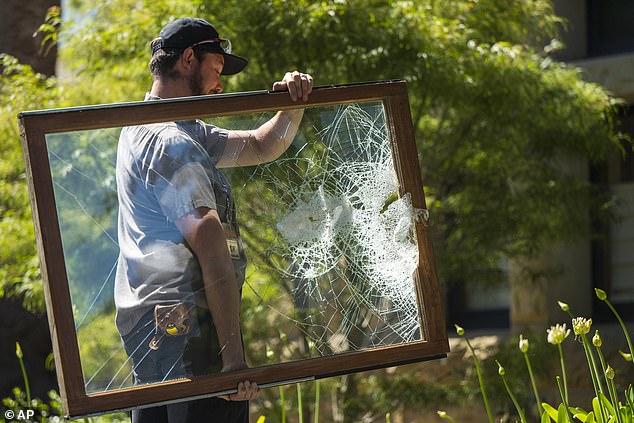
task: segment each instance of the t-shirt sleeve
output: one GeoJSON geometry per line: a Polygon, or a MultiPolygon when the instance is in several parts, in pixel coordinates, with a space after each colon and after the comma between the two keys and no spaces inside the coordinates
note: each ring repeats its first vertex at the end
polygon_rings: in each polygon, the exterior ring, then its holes
{"type": "Polygon", "coordinates": [[[207,152],[185,137],[177,137],[171,139],[159,141],[151,158],[148,175],[149,180],[162,211],[170,221],[175,221],[198,207],[216,208],[216,200],[212,184],[206,171],[213,165],[207,152]]]}
{"type": "Polygon", "coordinates": [[[213,164],[217,164],[224,152],[228,139],[228,130],[200,122],[201,126],[200,128],[202,132],[202,141],[205,148],[208,153],[213,164]]]}

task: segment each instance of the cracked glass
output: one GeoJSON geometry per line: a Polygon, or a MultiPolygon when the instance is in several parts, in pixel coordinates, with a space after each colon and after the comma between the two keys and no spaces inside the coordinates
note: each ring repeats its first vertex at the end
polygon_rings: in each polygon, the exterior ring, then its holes
{"type": "Polygon", "coordinates": [[[281,143],[292,134],[288,148],[274,160],[254,165],[248,146],[253,132],[276,116],[274,112],[252,113],[211,119],[158,123],[135,127],[99,129],[46,134],[46,141],[85,390],[89,394],[222,372],[222,353],[231,341],[221,345],[216,336],[205,288],[192,265],[192,250],[184,237],[178,238],[176,222],[196,207],[216,209],[223,222],[224,240],[241,293],[240,338],[249,368],[403,344],[423,340],[414,277],[420,256],[414,226],[415,209],[408,194],[400,196],[383,102],[374,101],[306,108],[296,133],[286,125],[272,135],[281,143]],[[155,144],[167,131],[167,141],[183,135],[199,145],[196,154],[180,151],[178,144],[155,144]],[[165,221],[153,224],[151,218],[161,215],[165,221]]]}

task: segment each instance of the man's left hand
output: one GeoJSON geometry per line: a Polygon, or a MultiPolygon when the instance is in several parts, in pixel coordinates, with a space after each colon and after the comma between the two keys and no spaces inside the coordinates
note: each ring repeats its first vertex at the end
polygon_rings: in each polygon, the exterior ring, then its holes
{"type": "Polygon", "coordinates": [[[239,383],[237,388],[237,392],[232,394],[219,396],[223,399],[229,401],[247,401],[256,399],[258,396],[260,391],[257,383],[248,381],[244,381],[239,383]]]}
{"type": "Polygon", "coordinates": [[[294,102],[301,98],[305,103],[308,99],[308,96],[312,90],[313,84],[313,79],[311,75],[298,72],[300,71],[295,71],[291,72],[287,72],[282,80],[278,81],[273,84],[273,91],[277,91],[288,90],[291,98],[294,102]]]}

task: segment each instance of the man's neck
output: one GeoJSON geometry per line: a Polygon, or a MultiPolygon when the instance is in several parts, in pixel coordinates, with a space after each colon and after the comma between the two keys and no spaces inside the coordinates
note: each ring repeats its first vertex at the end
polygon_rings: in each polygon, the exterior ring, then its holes
{"type": "Polygon", "coordinates": [[[152,88],[150,92],[151,95],[158,97],[162,99],[182,97],[187,97],[192,95],[191,91],[187,82],[184,78],[178,78],[174,79],[155,79],[153,82],[152,88]]]}

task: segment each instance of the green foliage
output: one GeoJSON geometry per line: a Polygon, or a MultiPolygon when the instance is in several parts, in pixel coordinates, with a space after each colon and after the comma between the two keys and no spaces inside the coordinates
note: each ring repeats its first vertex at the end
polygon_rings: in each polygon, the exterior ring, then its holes
{"type": "MultiPolygon", "coordinates": [[[[35,413],[30,421],[55,423],[64,421],[59,417],[62,413],[61,404],[61,400],[58,393],[54,390],[48,391],[48,403],[38,398],[34,398],[29,402],[26,397],[26,393],[16,386],[12,391],[14,397],[8,397],[1,400],[6,410],[10,410],[14,412],[16,416],[21,412],[23,413],[27,410],[31,410],[35,413]]],[[[6,412],[2,415],[6,416],[6,412]]],[[[3,418],[1,421],[5,421],[3,418]]]]}
{"type": "Polygon", "coordinates": [[[113,314],[101,314],[82,326],[77,332],[83,374],[87,384],[86,388],[88,392],[100,392],[106,390],[107,384],[112,384],[109,388],[132,385],[131,370],[131,363],[128,362],[126,353],[122,346],[119,333],[113,322],[113,314]],[[94,334],[99,334],[98,338],[94,334]]]}
{"type": "MultiPolygon", "coordinates": [[[[60,423],[65,421],[61,416],[63,412],[59,394],[54,390],[48,391],[48,402],[44,401],[39,398],[31,398],[29,386],[29,382],[23,361],[23,352],[20,344],[16,342],[16,355],[22,370],[22,374],[25,387],[25,391],[18,387],[13,388],[12,392],[13,396],[2,399],[3,410],[0,410],[0,423],[15,421],[21,421],[45,423],[60,423]]],[[[128,416],[123,413],[115,413],[99,418],[100,423],[120,423],[129,422],[128,416]]],[[[82,423],[93,423],[92,418],[78,420],[82,423]]]]}
{"type": "Polygon", "coordinates": [[[359,385],[355,396],[349,398],[345,406],[347,415],[357,421],[363,415],[381,416],[399,409],[419,409],[423,403],[427,407],[451,406],[463,403],[470,394],[470,387],[458,380],[454,382],[449,381],[440,383],[436,380],[422,380],[417,372],[397,372],[378,371],[366,374],[358,381],[359,385]]]}
{"type": "Polygon", "coordinates": [[[59,32],[62,24],[61,11],[59,6],[51,6],[48,10],[45,17],[44,23],[39,27],[34,35],[42,34],[40,54],[48,55],[53,47],[57,44],[59,32]]]}
{"type": "MultiPolygon", "coordinates": [[[[463,0],[433,1],[360,0],[353,2],[338,0],[263,0],[245,5],[241,1],[113,0],[95,2],[72,0],[70,20],[64,21],[58,36],[59,22],[53,12],[41,28],[52,42],[58,37],[63,78],[45,78],[8,56],[0,55],[0,232],[0,294],[20,296],[29,310],[43,311],[43,296],[16,118],[18,111],[95,103],[139,100],[152,83],[147,68],[150,41],[165,23],[179,16],[201,16],[216,24],[221,34],[232,39],[235,52],[251,59],[247,71],[226,81],[226,91],[269,88],[284,72],[298,68],[313,74],[318,85],[403,77],[409,84],[410,101],[429,207],[435,227],[437,254],[442,281],[491,283],[501,279],[500,258],[536,255],[551,242],[587,235],[587,210],[594,217],[609,211],[609,198],[591,186],[579,170],[589,161],[597,163],[618,147],[619,137],[613,129],[616,103],[599,85],[582,82],[579,71],[548,56],[557,47],[556,34],[560,20],[554,15],[551,1],[509,2],[501,0],[463,0]]],[[[362,389],[363,397],[377,402],[377,412],[386,412],[393,403],[381,393],[362,389]]],[[[250,324],[257,325],[257,307],[264,307],[259,298],[245,296],[250,324]]],[[[271,343],[250,358],[264,363],[269,354],[285,354],[271,343]]],[[[432,390],[405,398],[450,398],[450,393],[432,390]]],[[[368,385],[391,391],[400,389],[378,377],[368,385]]],[[[362,411],[351,401],[345,416],[352,421],[362,411]]],[[[265,276],[254,275],[262,286],[270,282],[265,276]]],[[[270,338],[294,335],[269,333],[270,338]]],[[[265,258],[258,258],[258,265],[267,266],[265,258]]],[[[518,401],[532,400],[529,393],[518,401]]]]}
{"type": "MultiPolygon", "coordinates": [[[[587,412],[582,408],[570,405],[563,389],[560,376],[555,377],[556,382],[561,396],[561,401],[557,407],[546,402],[540,403],[544,410],[541,414],[541,423],[547,423],[551,421],[558,423],[572,423],[575,418],[584,423],[592,423],[596,421],[606,423],[615,423],[631,422],[634,415],[634,390],[631,383],[625,392],[622,401],[615,382],[615,371],[608,364],[606,368],[601,349],[602,342],[597,334],[593,343],[602,365],[603,373],[597,373],[595,363],[594,352],[588,349],[585,342],[583,346],[587,358],[589,371],[596,377],[603,379],[608,391],[607,395],[595,386],[595,396],[590,401],[592,412],[587,412]]],[[[526,386],[520,395],[528,399],[532,396],[527,382],[522,381],[522,374],[518,369],[522,367],[518,358],[520,354],[515,350],[516,363],[508,366],[509,372],[502,368],[497,358],[498,370],[508,394],[516,407],[521,420],[526,421],[521,407],[513,392],[509,388],[505,378],[511,373],[516,384],[526,386]]],[[[581,318],[587,326],[582,332],[579,326],[575,327],[575,334],[583,336],[589,331],[592,321],[581,318]]],[[[564,338],[556,339],[549,334],[548,342],[559,347],[564,338]]],[[[485,395],[485,389],[489,391],[497,389],[490,383],[480,385],[481,392],[485,395]]],[[[520,341],[520,351],[527,359],[528,364],[530,353],[522,350],[522,344],[520,341]]],[[[536,361],[540,367],[544,364],[540,354],[536,361]]],[[[602,301],[608,301],[605,292],[601,291],[602,301]]],[[[534,384],[535,398],[539,402],[539,395],[534,384]]],[[[618,321],[623,321],[614,309],[614,314],[618,321]]],[[[624,327],[625,337],[629,342],[629,334],[624,327]]],[[[493,397],[498,398],[502,396],[496,393],[493,397]]],[[[544,372],[547,373],[547,369],[541,368],[544,372]]],[[[503,355],[499,353],[495,355],[503,355]]]]}
{"type": "Polygon", "coordinates": [[[34,231],[29,204],[29,198],[26,186],[23,161],[19,140],[19,132],[16,117],[17,112],[21,110],[54,107],[55,99],[59,92],[56,80],[34,73],[30,67],[18,63],[17,59],[0,53],[0,121],[0,210],[0,232],[2,236],[0,251],[0,294],[20,295],[26,308],[41,312],[44,308],[43,292],[40,279],[39,263],[35,249],[34,231]]]}
{"type": "MultiPolygon", "coordinates": [[[[267,88],[287,70],[298,68],[313,73],[318,84],[401,78],[407,79],[429,202],[436,230],[440,273],[444,281],[491,282],[500,279],[499,258],[536,254],[552,241],[577,237],[588,227],[586,211],[590,209],[594,215],[607,208],[609,199],[595,190],[576,170],[575,163],[600,160],[619,143],[613,127],[615,101],[598,85],[582,82],[578,69],[553,61],[543,50],[551,51],[557,43],[551,43],[560,22],[548,1],[507,3],[500,0],[435,2],[419,1],[364,0],[359,2],[262,0],[245,8],[241,2],[202,0],[196,2],[113,0],[95,6],[92,2],[74,1],[73,21],[65,22],[60,35],[60,54],[66,76],[63,80],[45,80],[27,71],[10,73],[11,83],[4,85],[2,96],[21,100],[6,104],[4,131],[13,130],[13,137],[4,137],[3,149],[11,149],[12,155],[3,157],[2,168],[10,165],[16,177],[22,174],[16,140],[17,131],[10,115],[19,110],[45,106],[40,94],[49,99],[48,107],[97,102],[137,100],[150,87],[148,43],[165,23],[178,16],[200,16],[216,23],[222,35],[233,38],[235,51],[251,58],[246,72],[226,81],[230,91],[267,88]],[[16,77],[39,83],[14,84],[16,77]]],[[[34,257],[32,235],[20,237],[24,248],[13,247],[4,251],[11,266],[2,284],[19,282],[27,272],[25,257],[34,257]]],[[[15,183],[23,200],[4,209],[21,211],[17,227],[8,233],[29,233],[23,180],[15,183]]],[[[12,222],[3,212],[3,225],[12,222]]]]}

